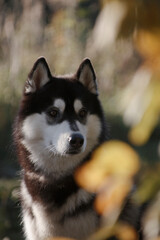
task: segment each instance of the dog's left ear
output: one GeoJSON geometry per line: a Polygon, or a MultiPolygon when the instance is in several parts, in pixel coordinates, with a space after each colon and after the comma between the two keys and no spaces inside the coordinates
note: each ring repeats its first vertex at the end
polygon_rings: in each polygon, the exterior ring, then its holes
{"type": "Polygon", "coordinates": [[[96,76],[92,65],[90,60],[87,58],[85,59],[84,59],[82,63],[81,63],[79,67],[76,75],[78,80],[79,81],[91,92],[97,95],[98,95],[98,91],[97,87],[96,76]]]}
{"type": "Polygon", "coordinates": [[[39,89],[43,87],[46,83],[50,81],[51,77],[51,75],[48,64],[47,63],[45,58],[44,57],[40,57],[34,64],[32,69],[28,76],[28,78],[26,82],[25,87],[24,93],[27,94],[33,93],[37,91],[39,89]]]}

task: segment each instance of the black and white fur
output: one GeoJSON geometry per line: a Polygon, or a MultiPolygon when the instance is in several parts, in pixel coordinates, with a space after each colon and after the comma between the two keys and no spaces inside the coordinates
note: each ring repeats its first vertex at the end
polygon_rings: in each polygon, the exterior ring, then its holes
{"type": "Polygon", "coordinates": [[[75,181],[74,176],[74,172],[80,165],[89,160],[94,149],[107,139],[107,130],[104,115],[98,98],[97,85],[95,73],[91,63],[89,59],[85,59],[79,67],[76,73],[70,76],[66,76],[58,77],[52,76],[46,60],[41,56],[35,63],[29,75],[25,85],[24,91],[15,125],[15,140],[19,161],[22,168],[21,194],[22,212],[22,217],[25,236],[27,240],[44,240],[53,236],[59,236],[70,237],[78,239],[84,239],[98,228],[99,224],[99,217],[93,207],[94,195],[79,187],[75,181]]]}

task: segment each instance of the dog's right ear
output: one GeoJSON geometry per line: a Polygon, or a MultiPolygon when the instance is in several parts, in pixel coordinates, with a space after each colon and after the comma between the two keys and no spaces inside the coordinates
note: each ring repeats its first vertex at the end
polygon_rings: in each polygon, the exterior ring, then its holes
{"type": "Polygon", "coordinates": [[[90,92],[97,95],[98,96],[97,84],[96,77],[93,67],[90,60],[87,58],[85,59],[84,59],[80,65],[76,74],[78,81],[82,83],[90,92]]]}
{"type": "Polygon", "coordinates": [[[35,92],[42,87],[48,82],[50,81],[51,77],[51,75],[50,70],[45,58],[44,57],[40,57],[34,64],[34,65],[30,73],[29,73],[27,81],[26,81],[24,93],[27,94],[33,93],[35,92]]]}

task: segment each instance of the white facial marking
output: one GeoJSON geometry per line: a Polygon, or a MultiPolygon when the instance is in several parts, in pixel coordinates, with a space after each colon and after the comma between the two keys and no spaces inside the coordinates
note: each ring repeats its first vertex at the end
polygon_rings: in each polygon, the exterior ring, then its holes
{"type": "Polygon", "coordinates": [[[69,141],[68,143],[68,137],[74,133],[70,128],[70,125],[68,121],[63,121],[62,123],[50,125],[47,122],[45,113],[39,114],[35,113],[25,119],[22,125],[22,132],[23,136],[22,143],[31,154],[30,157],[30,161],[34,163],[37,167],[44,170],[45,172],[54,174],[55,177],[59,177],[68,171],[72,169],[85,157],[86,153],[86,146],[85,148],[86,140],[86,130],[81,128],[79,133],[83,135],[84,140],[84,144],[82,148],[80,153],[73,155],[68,156],[67,153],[69,141]],[[67,159],[69,156],[69,162],[67,159]]]}
{"type": "Polygon", "coordinates": [[[59,98],[55,100],[53,105],[55,105],[53,106],[57,108],[62,112],[63,112],[65,108],[65,104],[64,100],[63,100],[59,98]]]}
{"type": "Polygon", "coordinates": [[[76,113],[78,113],[81,108],[83,107],[82,102],[78,99],[77,98],[74,102],[74,108],[76,113]]]}
{"type": "MultiPolygon", "coordinates": [[[[45,133],[45,145],[49,147],[48,148],[49,150],[54,152],[56,156],[57,153],[58,154],[62,156],[67,152],[69,146],[69,142],[68,140],[70,136],[74,133],[70,128],[70,125],[68,121],[64,121],[61,123],[57,124],[54,126],[48,126],[47,130],[45,133]],[[53,144],[50,144],[51,143],[53,144]]],[[[86,143],[86,131],[85,126],[83,129],[80,123],[79,124],[80,128],[80,132],[84,138],[84,143],[81,151],[82,153],[85,149],[86,143]]]]}
{"type": "MultiPolygon", "coordinates": [[[[96,115],[88,115],[87,119],[86,124],[83,124],[78,121],[76,121],[79,130],[77,133],[81,134],[84,138],[84,142],[80,152],[76,154],[72,155],[68,155],[67,152],[69,148],[69,143],[68,138],[76,132],[71,130],[70,125],[68,121],[64,121],[58,124],[48,124],[46,120],[46,114],[44,113],[41,114],[35,113],[25,119],[22,125],[22,132],[23,136],[22,143],[31,154],[30,159],[38,168],[42,169],[48,173],[52,173],[55,177],[59,177],[68,171],[72,170],[75,166],[79,164],[87,155],[98,143],[98,139],[101,131],[101,123],[99,117],[96,115]]],[[[56,106],[58,106],[63,110],[65,106],[62,99],[56,99],[56,106]]],[[[81,102],[77,100],[76,105],[81,107],[81,102]]]]}
{"type": "Polygon", "coordinates": [[[101,130],[101,123],[99,117],[96,115],[89,115],[87,122],[88,129],[87,136],[87,146],[91,151],[94,145],[95,146],[96,146],[99,140],[99,138],[98,140],[101,130]]]}
{"type": "Polygon", "coordinates": [[[27,140],[35,140],[42,139],[43,137],[43,126],[45,125],[45,121],[46,122],[44,117],[42,117],[42,114],[34,113],[36,114],[33,114],[25,119],[22,126],[22,133],[24,134],[24,138],[27,140]]]}
{"type": "Polygon", "coordinates": [[[68,141],[69,136],[73,133],[72,132],[70,129],[70,126],[68,121],[64,121],[61,123],[57,124],[54,126],[48,126],[47,131],[45,135],[46,145],[47,146],[50,140],[52,143],[51,148],[50,148],[52,152],[52,148],[53,146],[53,151],[56,151],[55,154],[64,155],[67,149],[68,141]]]}

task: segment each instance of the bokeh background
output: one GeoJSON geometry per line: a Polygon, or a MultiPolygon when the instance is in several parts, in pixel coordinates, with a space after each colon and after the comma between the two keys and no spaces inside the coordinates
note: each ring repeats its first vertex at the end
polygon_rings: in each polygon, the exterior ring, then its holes
{"type": "MultiPolygon", "coordinates": [[[[97,76],[99,87],[100,96],[107,118],[112,139],[118,139],[127,143],[139,154],[142,164],[152,180],[156,169],[159,169],[160,143],[159,144],[160,134],[159,117],[160,107],[160,0],[51,0],[0,0],[0,7],[0,239],[23,240],[20,222],[20,214],[18,198],[19,174],[19,168],[15,154],[12,137],[12,130],[24,83],[33,64],[39,56],[45,56],[54,74],[64,74],[76,71],[83,58],[89,57],[93,63],[97,76]],[[148,170],[153,169],[151,174],[148,170]]],[[[156,179],[155,188],[157,193],[160,183],[156,179]]],[[[154,195],[151,190],[150,196],[154,195]]]]}

